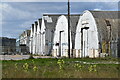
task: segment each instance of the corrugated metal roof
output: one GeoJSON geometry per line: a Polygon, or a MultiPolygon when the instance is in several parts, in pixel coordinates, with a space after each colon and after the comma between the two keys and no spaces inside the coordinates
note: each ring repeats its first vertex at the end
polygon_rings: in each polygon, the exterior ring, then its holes
{"type": "Polygon", "coordinates": [[[31,30],[27,30],[27,36],[30,36],[31,30]]]}
{"type": "Polygon", "coordinates": [[[32,24],[32,31],[34,34],[34,24],[32,24]]]}
{"type": "Polygon", "coordinates": [[[47,22],[47,20],[45,20],[46,31],[45,35],[46,33],[45,37],[46,41],[45,39],[46,49],[46,53],[50,54],[52,50],[52,46],[51,45],[53,42],[54,37],[54,33],[56,25],[58,18],[60,15],[51,15],[47,14],[42,16],[47,16],[51,18],[52,20],[52,22],[47,22]]]}
{"type": "Polygon", "coordinates": [[[108,32],[106,20],[110,23],[111,28],[112,40],[117,40],[118,36],[117,37],[118,33],[118,28],[120,28],[120,26],[118,26],[118,24],[120,20],[118,19],[118,15],[120,12],[120,11],[90,11],[94,17],[95,18],[99,33],[100,33],[101,38],[99,38],[107,41],[109,40],[108,37],[105,36],[108,36],[108,32]]]}
{"type": "Polygon", "coordinates": [[[36,29],[35,27],[36,30],[35,30],[37,33],[37,27],[38,23],[39,22],[35,21],[35,25],[36,29]]]}
{"type": "Polygon", "coordinates": [[[112,43],[111,49],[112,47],[112,54],[114,55],[118,54],[116,52],[117,48],[116,44],[118,41],[118,39],[120,36],[118,36],[118,31],[119,33],[118,29],[119,31],[120,26],[117,25],[120,24],[120,19],[118,19],[118,14],[120,14],[120,11],[90,11],[95,19],[97,26],[99,38],[100,44],[102,44],[102,41],[110,42],[108,41],[112,42],[111,45],[112,43]],[[111,37],[110,35],[111,33],[111,37]]]}
{"type": "Polygon", "coordinates": [[[41,29],[42,18],[38,19],[38,21],[40,29],[41,29]]]}
{"type": "Polygon", "coordinates": [[[104,19],[102,18],[107,19],[105,18],[110,19],[118,19],[118,15],[120,12],[120,11],[89,11],[93,14],[94,18],[100,18],[104,19]]]}

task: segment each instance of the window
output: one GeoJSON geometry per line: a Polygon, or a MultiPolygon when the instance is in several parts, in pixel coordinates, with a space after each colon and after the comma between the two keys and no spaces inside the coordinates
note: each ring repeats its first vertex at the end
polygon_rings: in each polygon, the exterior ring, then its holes
{"type": "Polygon", "coordinates": [[[55,46],[59,46],[59,43],[56,43],[55,46]]]}
{"type": "Polygon", "coordinates": [[[107,26],[111,26],[110,21],[109,20],[105,20],[107,26]]]}

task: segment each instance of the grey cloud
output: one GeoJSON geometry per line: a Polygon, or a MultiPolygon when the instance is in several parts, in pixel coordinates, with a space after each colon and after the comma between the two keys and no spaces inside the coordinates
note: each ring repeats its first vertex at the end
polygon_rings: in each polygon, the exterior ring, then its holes
{"type": "MultiPolygon", "coordinates": [[[[64,3],[58,2],[60,3],[46,2],[47,3],[43,2],[16,2],[12,3],[4,3],[1,5],[0,3],[0,10],[2,6],[2,10],[3,14],[2,12],[3,21],[2,19],[3,36],[14,37],[16,37],[17,38],[21,32],[26,29],[30,29],[32,23],[38,19],[41,18],[42,14],[45,13],[67,13],[67,4],[65,1],[64,3]]],[[[81,2],[77,3],[70,3],[71,5],[71,13],[77,13],[79,14],[85,10],[93,10],[97,9],[104,10],[117,10],[118,7],[115,5],[118,3],[112,3],[114,2],[109,3],[103,2],[105,3],[92,2],[94,3],[90,2],[81,2]]]]}

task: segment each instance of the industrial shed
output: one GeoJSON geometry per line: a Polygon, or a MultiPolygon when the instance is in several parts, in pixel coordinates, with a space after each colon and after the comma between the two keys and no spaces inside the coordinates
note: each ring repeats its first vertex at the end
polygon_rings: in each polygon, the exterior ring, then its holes
{"type": "Polygon", "coordinates": [[[54,34],[54,29],[56,24],[55,23],[57,20],[57,16],[59,15],[56,15],[44,14],[42,18],[37,21],[33,24],[32,25],[31,29],[30,42],[29,47],[30,45],[29,51],[30,49],[30,53],[40,55],[50,55],[50,54],[52,50],[52,45],[54,34]]]}
{"type": "Polygon", "coordinates": [[[117,49],[118,35],[118,28],[120,28],[118,25],[119,21],[118,16],[118,11],[87,11],[89,10],[85,11],[84,12],[80,17],[76,32],[75,46],[76,52],[77,54],[79,49],[79,52],[80,56],[78,57],[92,57],[90,58],[99,57],[103,57],[108,56],[108,55],[113,57],[117,57],[117,51],[118,47],[117,49]]]}
{"type": "MultiPolygon", "coordinates": [[[[43,55],[50,55],[54,52],[53,49],[54,51],[53,47],[55,46],[54,39],[56,40],[58,40],[54,38],[55,36],[56,26],[58,29],[58,25],[61,28],[61,26],[64,26],[60,24],[62,23],[58,24],[60,17],[61,17],[63,18],[59,21],[62,21],[65,25],[62,29],[65,29],[67,32],[67,24],[68,26],[67,20],[68,22],[67,17],[69,17],[65,14],[43,14],[42,18],[37,21],[36,20],[34,24],[32,24],[30,38],[29,47],[30,53],[34,54],[43,55]]],[[[77,15],[72,15],[70,16],[71,18],[71,42],[72,40],[71,45],[71,52],[73,56],[73,51],[75,43],[75,36],[76,26],[80,15],[79,14],[77,15]]],[[[66,37],[66,40],[64,41],[68,41],[68,40],[66,37]]],[[[67,37],[67,33],[66,36],[67,37]]],[[[59,36],[58,34],[57,36],[59,36]]],[[[63,34],[62,36],[64,36],[63,34]]],[[[66,47],[68,47],[67,45],[66,47]]]]}
{"type": "Polygon", "coordinates": [[[16,50],[16,39],[12,38],[2,37],[0,37],[0,43],[1,41],[0,46],[0,51],[1,49],[0,55],[10,55],[15,54],[16,50]]]}
{"type": "MultiPolygon", "coordinates": [[[[53,44],[54,44],[53,47],[53,56],[69,56],[67,55],[68,45],[68,22],[66,21],[68,21],[66,17],[63,15],[62,15],[58,18],[57,23],[55,29],[54,37],[53,44]]],[[[72,46],[69,47],[72,49],[72,46]]]]}
{"type": "MultiPolygon", "coordinates": [[[[45,54],[43,55],[51,55],[53,51],[54,41],[53,41],[55,34],[55,32],[58,20],[61,15],[65,15],[67,21],[67,15],[63,14],[43,14],[41,26],[41,31],[40,29],[41,32],[41,48],[42,52],[40,52],[45,54]],[[42,36],[43,35],[44,33],[44,36],[42,36]]],[[[78,14],[74,15],[71,15],[71,24],[72,22],[71,27],[71,35],[72,43],[71,44],[73,50],[74,48],[75,40],[75,36],[76,26],[80,15],[78,14]]]]}
{"type": "Polygon", "coordinates": [[[79,18],[81,14],[72,14],[70,17],[71,24],[70,28],[71,26],[71,36],[72,46],[71,57],[77,57],[79,55],[76,55],[75,48],[75,42],[76,30],[79,19],[79,18]]]}
{"type": "Polygon", "coordinates": [[[45,51],[46,55],[51,55],[53,47],[53,45],[54,33],[56,25],[58,18],[60,15],[58,14],[43,14],[45,27],[45,51]]]}
{"type": "Polygon", "coordinates": [[[29,49],[30,53],[33,53],[33,38],[34,28],[34,24],[32,24],[30,36],[29,49]]]}
{"type": "Polygon", "coordinates": [[[41,55],[41,31],[42,19],[37,19],[39,20],[34,22],[36,23],[32,24],[30,38],[29,47],[30,53],[38,55],[41,55]]]}
{"type": "Polygon", "coordinates": [[[36,53],[39,55],[41,55],[41,27],[42,19],[38,19],[37,24],[38,22],[37,29],[37,34],[36,38],[37,36],[36,41],[37,39],[36,44],[36,53]]]}
{"type": "MultiPolygon", "coordinates": [[[[118,56],[120,59],[120,28],[118,28],[118,49],[117,47],[118,51],[118,56]]],[[[118,13],[118,18],[120,21],[120,10],[118,13]]],[[[118,26],[120,26],[120,22],[119,20],[118,26]]]]}
{"type": "Polygon", "coordinates": [[[19,39],[17,42],[18,43],[19,43],[17,47],[17,48],[19,51],[17,52],[24,54],[28,54],[29,52],[29,43],[30,35],[31,31],[30,30],[26,30],[22,32],[24,33],[20,34],[19,39]]]}
{"type": "MultiPolygon", "coordinates": [[[[67,15],[63,15],[61,14],[58,19],[56,24],[54,36],[53,44],[53,48],[52,55],[55,56],[61,56],[62,57],[63,56],[68,57],[68,16],[67,15]]],[[[70,44],[71,52],[71,56],[73,56],[73,52],[75,41],[75,36],[76,26],[78,22],[79,16],[81,15],[77,15],[73,14],[74,15],[70,15],[70,20],[71,22],[70,26],[71,28],[70,33],[71,37],[70,35],[71,40],[70,38],[71,41],[70,44]]]]}
{"type": "Polygon", "coordinates": [[[37,45],[37,26],[38,24],[36,20],[34,24],[33,37],[33,54],[37,54],[37,47],[36,49],[37,45]]]}

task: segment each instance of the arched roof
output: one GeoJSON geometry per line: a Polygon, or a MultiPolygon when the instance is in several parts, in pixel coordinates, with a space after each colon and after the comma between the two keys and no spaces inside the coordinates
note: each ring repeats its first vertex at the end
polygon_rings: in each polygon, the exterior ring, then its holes
{"type": "Polygon", "coordinates": [[[40,18],[39,20],[38,18],[38,23],[41,30],[41,28],[42,18],[40,18]]]}
{"type": "Polygon", "coordinates": [[[111,36],[113,41],[116,41],[118,37],[118,28],[120,28],[120,26],[117,25],[120,24],[120,20],[118,19],[118,15],[120,12],[120,11],[90,11],[93,16],[95,19],[98,30],[99,36],[99,40],[102,41],[102,40],[109,41],[108,37],[106,36],[110,35],[107,33],[109,33],[107,27],[107,26],[111,26],[111,36]]]}
{"type": "Polygon", "coordinates": [[[120,11],[90,11],[94,17],[95,18],[100,18],[104,19],[102,18],[107,19],[105,18],[110,19],[118,19],[118,14],[120,11]]]}

